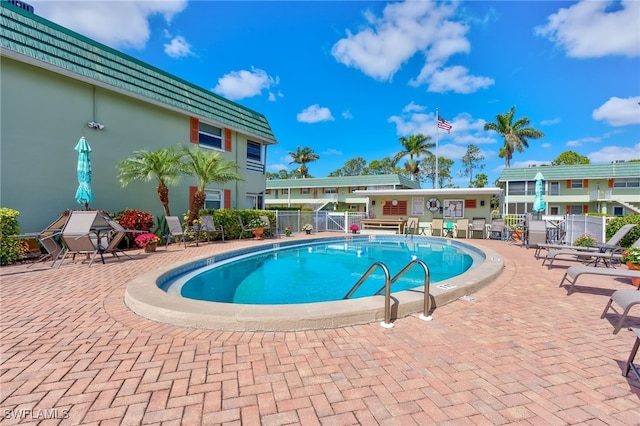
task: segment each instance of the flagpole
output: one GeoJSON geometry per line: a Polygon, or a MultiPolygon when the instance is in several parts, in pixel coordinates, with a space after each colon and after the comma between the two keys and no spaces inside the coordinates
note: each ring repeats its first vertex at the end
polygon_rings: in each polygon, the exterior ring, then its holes
{"type": "Polygon", "coordinates": [[[435,175],[434,188],[437,189],[438,187],[439,165],[438,164],[438,150],[439,142],[438,137],[439,139],[438,126],[438,108],[436,108],[436,140],[435,145],[436,149],[435,158],[436,156],[435,163],[435,175]]]}

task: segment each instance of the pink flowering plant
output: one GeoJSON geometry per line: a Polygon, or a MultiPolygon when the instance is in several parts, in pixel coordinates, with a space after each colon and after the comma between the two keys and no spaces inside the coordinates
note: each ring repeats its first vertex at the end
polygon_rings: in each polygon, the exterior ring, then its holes
{"type": "Polygon", "coordinates": [[[135,240],[136,244],[140,247],[145,247],[151,244],[156,244],[160,242],[160,238],[156,235],[151,233],[143,233],[136,237],[135,240]]]}
{"type": "Polygon", "coordinates": [[[358,225],[354,223],[350,226],[350,230],[353,231],[357,232],[359,229],[358,225]]]}
{"type": "Polygon", "coordinates": [[[622,253],[622,256],[621,261],[624,263],[629,263],[633,264],[637,266],[640,266],[640,247],[633,247],[626,250],[622,253]]]}

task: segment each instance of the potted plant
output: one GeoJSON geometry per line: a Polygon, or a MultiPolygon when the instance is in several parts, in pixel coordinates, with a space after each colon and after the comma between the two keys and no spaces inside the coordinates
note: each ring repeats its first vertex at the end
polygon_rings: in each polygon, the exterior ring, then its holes
{"type": "Polygon", "coordinates": [[[310,224],[305,224],[304,226],[303,224],[302,231],[303,229],[306,233],[307,234],[311,234],[312,229],[313,231],[313,226],[310,224]]]}
{"type": "Polygon", "coordinates": [[[358,232],[359,229],[359,226],[355,223],[350,226],[350,229],[354,235],[355,234],[358,232]]]}
{"type": "MultiPolygon", "coordinates": [[[[627,265],[628,269],[633,270],[640,270],[640,247],[631,247],[630,249],[624,250],[622,254],[621,261],[627,265]]],[[[634,286],[640,287],[640,278],[632,278],[632,282],[634,286]]]]}
{"type": "Polygon", "coordinates": [[[262,220],[258,218],[253,218],[249,223],[249,225],[252,229],[255,239],[262,239],[262,235],[264,232],[264,228],[266,225],[262,220]]]}
{"type": "Polygon", "coordinates": [[[201,222],[199,219],[195,219],[192,221],[192,225],[195,232],[199,232],[201,228],[201,222]]]}
{"type": "Polygon", "coordinates": [[[589,234],[586,233],[577,238],[573,244],[574,246],[585,247],[594,246],[598,243],[597,242],[594,237],[589,234]]]}
{"type": "Polygon", "coordinates": [[[152,252],[156,251],[157,245],[160,241],[160,239],[157,235],[150,233],[145,233],[138,235],[135,239],[136,244],[140,247],[144,248],[145,252],[152,252]]]}
{"type": "Polygon", "coordinates": [[[288,227],[285,227],[284,231],[286,236],[289,237],[292,235],[292,231],[290,226],[286,226],[288,227]]]}

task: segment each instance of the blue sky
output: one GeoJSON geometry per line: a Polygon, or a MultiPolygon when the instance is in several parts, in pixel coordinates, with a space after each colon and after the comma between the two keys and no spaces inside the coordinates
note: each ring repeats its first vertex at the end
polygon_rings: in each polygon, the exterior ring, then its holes
{"type": "Polygon", "coordinates": [[[453,159],[454,185],[466,186],[469,178],[457,175],[468,144],[477,144],[485,158],[485,170],[491,184],[500,174],[505,162],[496,155],[504,142],[497,134],[483,131],[484,123],[516,106],[516,118],[528,116],[531,125],[545,133],[545,138],[530,141],[530,148],[513,156],[512,168],[549,162],[569,149],[589,157],[593,164],[640,157],[640,1],[473,1],[469,2],[299,1],[137,1],[30,1],[37,14],[264,114],[269,121],[279,144],[269,149],[267,170],[294,169],[287,154],[298,146],[312,148],[321,158],[307,166],[312,176],[321,177],[343,166],[346,161],[359,156],[368,161],[393,155],[400,150],[399,137],[420,133],[436,139],[435,109],[454,126],[450,133],[438,131],[439,155],[453,159]]]}

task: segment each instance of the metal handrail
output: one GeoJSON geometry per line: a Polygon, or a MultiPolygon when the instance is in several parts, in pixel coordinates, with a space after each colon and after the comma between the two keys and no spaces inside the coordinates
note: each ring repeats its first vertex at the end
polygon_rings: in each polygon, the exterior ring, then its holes
{"type": "Polygon", "coordinates": [[[371,274],[374,270],[378,267],[382,268],[385,275],[385,283],[390,282],[390,273],[387,267],[381,262],[374,262],[368,269],[358,281],[352,288],[342,299],[349,299],[362,284],[371,274]]]}
{"type": "Polygon", "coordinates": [[[429,315],[430,307],[430,272],[427,264],[418,259],[413,259],[399,272],[391,279],[390,274],[388,269],[384,263],[380,262],[374,262],[365,273],[345,296],[343,299],[349,299],[361,285],[371,274],[377,267],[381,267],[385,275],[385,285],[374,294],[379,295],[384,291],[385,293],[385,319],[380,325],[386,328],[390,328],[394,326],[391,322],[391,305],[390,301],[391,295],[391,285],[417,264],[421,266],[425,272],[424,291],[423,314],[419,315],[421,320],[429,321],[433,318],[429,315]]]}

